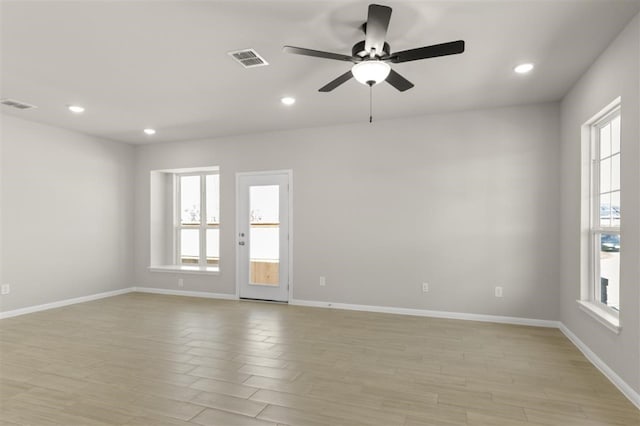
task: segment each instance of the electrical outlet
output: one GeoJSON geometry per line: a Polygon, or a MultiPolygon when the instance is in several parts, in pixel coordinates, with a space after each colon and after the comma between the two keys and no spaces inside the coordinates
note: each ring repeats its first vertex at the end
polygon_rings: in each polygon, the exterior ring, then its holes
{"type": "Polygon", "coordinates": [[[429,291],[429,284],[425,282],[423,282],[422,285],[422,292],[426,293],[427,292],[429,291]]]}
{"type": "Polygon", "coordinates": [[[183,288],[184,286],[184,281],[181,277],[179,280],[178,278],[178,287],[183,288]]]}
{"type": "Polygon", "coordinates": [[[10,284],[3,284],[1,287],[1,289],[0,294],[5,295],[9,294],[10,292],[10,284]]]}
{"type": "Polygon", "coordinates": [[[503,298],[503,287],[499,286],[496,286],[495,289],[495,297],[501,298],[502,296],[503,298]]]}
{"type": "Polygon", "coordinates": [[[326,284],[326,278],[324,276],[320,276],[319,281],[319,285],[321,286],[325,286],[326,284]]]}

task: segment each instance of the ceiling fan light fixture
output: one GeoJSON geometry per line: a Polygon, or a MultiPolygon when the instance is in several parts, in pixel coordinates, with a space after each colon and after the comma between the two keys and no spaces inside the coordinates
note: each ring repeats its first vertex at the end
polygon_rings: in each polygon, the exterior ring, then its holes
{"type": "Polygon", "coordinates": [[[376,4],[370,4],[368,8],[367,20],[361,27],[365,34],[365,40],[359,41],[352,47],[351,56],[342,54],[286,45],[282,47],[284,52],[299,55],[353,63],[350,69],[317,90],[321,93],[330,92],[354,77],[361,84],[371,87],[385,81],[399,91],[403,92],[414,87],[412,83],[390,67],[389,62],[394,64],[459,54],[465,52],[465,40],[459,40],[400,51],[392,52],[386,39],[392,11],[392,7],[376,4]]]}
{"type": "Polygon", "coordinates": [[[355,79],[362,84],[372,86],[384,81],[389,75],[391,68],[386,62],[375,60],[369,60],[360,62],[353,66],[351,71],[355,79]]]}

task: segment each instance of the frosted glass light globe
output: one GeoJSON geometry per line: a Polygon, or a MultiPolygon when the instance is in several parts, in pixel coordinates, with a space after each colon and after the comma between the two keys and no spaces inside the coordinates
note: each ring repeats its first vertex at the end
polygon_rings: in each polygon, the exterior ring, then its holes
{"type": "Polygon", "coordinates": [[[371,85],[375,85],[385,80],[390,73],[391,67],[385,62],[377,60],[369,60],[360,62],[353,66],[352,70],[351,70],[354,77],[357,81],[365,85],[370,85],[370,82],[374,82],[371,85]]]}

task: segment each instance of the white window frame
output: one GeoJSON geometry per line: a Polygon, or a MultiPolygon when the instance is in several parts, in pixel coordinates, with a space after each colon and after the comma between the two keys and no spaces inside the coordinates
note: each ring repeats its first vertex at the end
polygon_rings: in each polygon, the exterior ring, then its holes
{"type": "MultiPolygon", "coordinates": [[[[180,264],[177,251],[179,240],[176,230],[176,224],[180,219],[177,194],[178,180],[176,176],[190,174],[221,175],[219,166],[207,166],[202,167],[150,170],[150,212],[149,265],[147,269],[151,272],[205,275],[220,275],[220,259],[218,265],[198,264],[180,264]]],[[[221,233],[223,227],[221,218],[218,217],[218,227],[221,233]]],[[[200,252],[206,256],[206,249],[200,252]]],[[[221,197],[220,192],[217,197],[221,197]]]]}
{"type": "Polygon", "coordinates": [[[592,133],[591,160],[592,164],[591,181],[591,223],[590,230],[591,250],[590,257],[591,269],[590,288],[591,292],[590,299],[595,302],[601,304],[601,307],[613,315],[618,315],[618,312],[600,301],[600,256],[601,249],[600,238],[602,234],[612,234],[620,236],[620,227],[604,226],[600,226],[600,198],[601,194],[600,187],[600,166],[603,160],[614,157],[612,152],[607,158],[600,158],[600,130],[615,119],[620,116],[620,105],[610,111],[602,118],[592,125],[592,133]]]}
{"type": "Polygon", "coordinates": [[[210,175],[219,175],[219,171],[198,171],[200,172],[180,173],[174,175],[175,198],[174,209],[174,243],[175,263],[177,266],[184,267],[196,266],[200,269],[205,270],[219,270],[220,260],[218,256],[218,265],[212,266],[207,263],[206,246],[207,229],[216,229],[220,230],[220,217],[216,224],[207,224],[207,210],[206,177],[210,175]],[[190,176],[200,176],[200,224],[196,226],[190,225],[183,225],[181,219],[182,208],[181,203],[181,191],[180,178],[190,176]],[[195,229],[199,230],[199,258],[197,264],[183,264],[181,252],[181,231],[184,229],[195,229]]]}
{"type": "MultiPolygon", "coordinates": [[[[620,227],[600,226],[600,164],[603,159],[600,158],[600,129],[605,126],[621,114],[621,98],[618,97],[583,125],[582,133],[583,143],[583,153],[587,158],[583,158],[583,166],[588,169],[583,171],[583,181],[588,177],[583,183],[583,194],[588,196],[583,198],[583,209],[588,209],[587,220],[587,228],[583,235],[586,240],[587,256],[581,256],[583,272],[581,291],[581,298],[577,301],[581,309],[613,332],[619,333],[621,329],[619,312],[600,301],[600,256],[601,248],[600,235],[605,234],[621,235],[620,227]],[[584,189],[589,189],[585,194],[584,189]]],[[[585,249],[585,240],[581,246],[585,249]]]]}

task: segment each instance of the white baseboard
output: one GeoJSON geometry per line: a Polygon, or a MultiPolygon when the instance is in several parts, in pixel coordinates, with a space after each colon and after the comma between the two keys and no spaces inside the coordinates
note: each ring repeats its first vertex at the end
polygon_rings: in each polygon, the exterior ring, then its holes
{"type": "Polygon", "coordinates": [[[637,392],[622,379],[584,343],[570,330],[562,323],[560,323],[559,329],[583,354],[586,358],[612,382],[639,410],[640,408],[640,393],[637,392]]]}
{"type": "Polygon", "coordinates": [[[174,290],[146,287],[134,287],[136,286],[85,296],[69,299],[38,305],[7,311],[0,313],[0,319],[9,318],[26,314],[33,313],[66,306],[124,294],[134,292],[148,293],[203,298],[231,300],[238,300],[235,294],[210,293],[208,292],[174,290]]]}
{"type": "Polygon", "coordinates": [[[477,314],[454,312],[428,310],[408,308],[391,307],[367,305],[360,305],[328,302],[324,302],[293,299],[288,302],[292,305],[315,307],[374,312],[427,317],[464,320],[532,326],[555,328],[559,327],[560,323],[556,321],[515,317],[477,314]]]}
{"type": "Polygon", "coordinates": [[[196,291],[175,290],[155,288],[149,287],[132,287],[131,290],[133,292],[150,293],[154,294],[171,295],[178,296],[195,297],[213,299],[234,300],[238,300],[235,294],[215,293],[196,291]]]}
{"type": "Polygon", "coordinates": [[[0,312],[0,319],[8,318],[31,313],[57,308],[79,303],[115,296],[128,293],[133,290],[130,288],[126,288],[85,296],[69,299],[23,308],[2,312],[0,312]]]}

